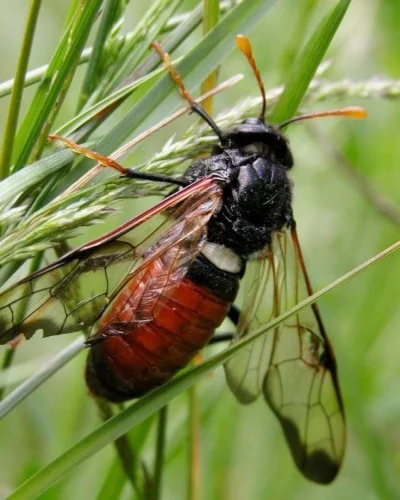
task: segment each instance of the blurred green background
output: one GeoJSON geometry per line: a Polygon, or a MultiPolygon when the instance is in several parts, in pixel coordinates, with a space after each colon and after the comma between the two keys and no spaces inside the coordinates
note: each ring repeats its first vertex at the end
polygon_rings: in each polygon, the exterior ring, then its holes
{"type": "MultiPolygon", "coordinates": [[[[202,418],[201,435],[201,499],[355,499],[400,498],[400,307],[400,255],[395,254],[321,300],[320,305],[325,323],[336,353],[348,424],[348,445],[343,467],[337,481],[326,487],[314,485],[303,478],[293,464],[277,421],[262,401],[248,407],[240,407],[226,388],[222,369],[203,379],[198,388],[202,418]]],[[[349,99],[322,104],[314,109],[360,104],[368,110],[369,118],[364,122],[330,119],[291,127],[289,135],[295,160],[292,178],[295,184],[294,208],[303,249],[314,287],[319,289],[399,239],[399,227],[377,211],[313,136],[314,126],[330,139],[357,171],[375,187],[378,193],[400,207],[400,140],[400,101],[349,99]]],[[[97,409],[87,393],[83,378],[83,370],[86,354],[82,354],[46,383],[0,423],[0,497],[37,471],[98,425],[97,409]]],[[[332,64],[325,78],[332,80],[347,78],[361,80],[374,76],[400,78],[400,3],[374,0],[354,0],[327,54],[332,64]]],[[[280,83],[293,56],[298,51],[297,40],[303,40],[321,16],[325,2],[281,0],[249,36],[267,89],[280,83]],[[308,20],[307,10],[315,4],[315,14],[308,20]]],[[[186,499],[189,425],[187,416],[188,395],[183,395],[170,406],[163,499],[186,499]]],[[[97,498],[103,480],[115,458],[115,450],[110,446],[85,462],[40,498],[46,499],[97,498]]],[[[1,62],[0,80],[11,78],[15,71],[28,4],[22,0],[1,1],[0,31],[1,62]]],[[[47,63],[61,35],[69,0],[53,0],[43,4],[29,68],[47,63]]],[[[247,65],[240,54],[235,52],[228,56],[220,71],[220,81],[240,71],[246,76],[238,85],[218,95],[215,101],[216,112],[229,108],[244,97],[257,95],[257,90],[247,65]]],[[[69,336],[43,340],[39,337],[24,343],[18,351],[16,363],[31,362],[34,370],[71,341],[69,336]]],[[[138,154],[146,156],[156,152],[171,134],[182,132],[194,118],[185,117],[141,146],[138,154]]],[[[79,83],[84,71],[80,69],[58,120],[62,122],[73,116],[79,83]]],[[[147,7],[148,2],[134,1],[126,17],[126,30],[133,27],[147,7]]],[[[153,460],[154,429],[147,442],[145,458],[153,460]]],[[[199,29],[186,43],[185,50],[202,35],[199,29]]],[[[0,114],[6,117],[7,99],[0,99],[0,114]]],[[[90,235],[104,233],[103,225],[90,230],[90,235]]],[[[32,87],[23,98],[25,107],[33,93],[32,87]]],[[[128,484],[121,498],[131,498],[131,490],[128,484]]],[[[115,225],[120,219],[114,217],[111,224],[115,225]]],[[[87,241],[87,233],[78,240],[87,241]]],[[[5,124],[1,118],[0,133],[5,124]]],[[[186,8],[195,3],[185,2],[186,8]]]]}

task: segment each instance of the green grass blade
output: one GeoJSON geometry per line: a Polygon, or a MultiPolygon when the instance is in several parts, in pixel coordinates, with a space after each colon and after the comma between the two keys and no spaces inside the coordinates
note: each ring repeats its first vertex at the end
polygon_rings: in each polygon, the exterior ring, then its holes
{"type": "Polygon", "coordinates": [[[203,28],[203,32],[206,33],[212,29],[213,27],[217,25],[219,18],[220,11],[219,0],[204,0],[204,11],[203,28]]]}
{"type": "Polygon", "coordinates": [[[0,392],[0,400],[2,400],[3,399],[6,388],[8,376],[7,375],[10,369],[11,371],[14,358],[16,353],[16,349],[15,346],[11,345],[12,346],[7,346],[6,351],[4,352],[2,361],[1,365],[0,374],[4,376],[4,374],[6,374],[5,376],[6,382],[3,386],[1,383],[0,392]]]}
{"type": "Polygon", "coordinates": [[[55,357],[52,361],[47,363],[43,368],[28,379],[6,397],[0,404],[0,419],[4,418],[7,414],[33,392],[42,384],[52,376],[80,352],[84,349],[85,345],[84,346],[85,337],[81,336],[55,357]]]}
{"type": "Polygon", "coordinates": [[[276,123],[281,123],[292,117],[298,108],[318,67],[322,60],[330,43],[338,28],[346,12],[351,0],[340,0],[329,12],[319,24],[315,31],[311,36],[297,60],[294,64],[285,83],[285,89],[277,104],[272,111],[271,118],[271,122],[276,123]]]}
{"type": "MultiPolygon", "coordinates": [[[[127,484],[126,477],[123,472],[120,461],[117,459],[111,466],[107,475],[97,496],[97,500],[108,500],[111,498],[118,498],[119,493],[121,492],[125,484],[127,484]]],[[[141,422],[132,432],[127,434],[131,448],[137,457],[140,457],[147,441],[156,416],[155,415],[141,422]]],[[[143,461],[141,464],[141,471],[137,470],[136,473],[141,473],[143,477],[142,476],[143,487],[146,480],[143,474],[143,461]]]]}
{"type": "MultiPolygon", "coordinates": [[[[99,106],[102,109],[92,118],[85,118],[82,123],[81,127],[73,130],[75,141],[79,141],[88,137],[98,127],[99,123],[104,121],[110,113],[118,107],[131,92],[135,88],[153,77],[149,73],[154,75],[164,70],[159,66],[160,62],[158,56],[152,51],[149,56],[122,82],[117,78],[114,85],[110,84],[109,87],[111,89],[117,85],[117,89],[87,110],[83,110],[83,115],[91,114],[91,110],[95,109],[99,106]],[[110,101],[110,105],[104,109],[104,103],[110,101]],[[155,69],[158,65],[159,69],[155,69]]],[[[185,13],[185,22],[178,26],[165,42],[164,45],[165,50],[172,50],[181,44],[192,32],[200,23],[202,15],[201,5],[187,15],[185,13]]],[[[95,102],[99,95],[105,95],[104,89],[99,89],[93,94],[87,104],[95,102]]],[[[126,39],[133,40],[137,29],[135,31],[127,35],[126,39]]],[[[70,184],[72,180],[68,179],[64,185],[70,184]]],[[[80,121],[79,115],[75,120],[80,121]]],[[[64,129],[62,133],[68,135],[64,129]]],[[[76,174],[74,180],[79,176],[76,174]]]]}
{"type": "Polygon", "coordinates": [[[69,150],[64,150],[53,154],[27,166],[23,171],[19,171],[0,182],[0,206],[2,206],[18,196],[30,190],[50,175],[58,171],[74,159],[74,153],[69,150]]]}
{"type": "MultiPolygon", "coordinates": [[[[210,31],[218,24],[220,11],[219,6],[219,0],[204,0],[203,34],[206,35],[210,31]]],[[[212,73],[208,75],[202,83],[201,88],[201,93],[204,94],[206,93],[216,86],[217,83],[218,69],[215,69],[212,73]]],[[[203,106],[207,113],[211,116],[213,116],[213,99],[210,98],[206,100],[203,106]]]]}
{"type": "Polygon", "coordinates": [[[103,51],[107,39],[115,21],[122,15],[121,10],[124,8],[120,1],[111,0],[107,0],[103,9],[100,24],[93,47],[93,51],[87,67],[78,104],[78,110],[81,109],[97,85],[103,51]]]}
{"type": "Polygon", "coordinates": [[[160,500],[161,496],[163,476],[164,466],[164,459],[166,443],[166,437],[168,417],[168,406],[164,406],[158,413],[158,417],[156,439],[156,444],[154,465],[153,480],[151,484],[152,496],[152,500],[160,500]]]}
{"type": "MultiPolygon", "coordinates": [[[[48,70],[49,66],[50,65],[46,64],[26,72],[24,83],[25,88],[40,82],[48,70]]],[[[0,98],[5,97],[11,93],[14,85],[15,79],[10,79],[0,83],[0,98]]],[[[92,52],[92,48],[90,47],[85,49],[84,49],[79,60],[79,64],[83,64],[87,62],[90,57],[92,52]]]]}
{"type": "Polygon", "coordinates": [[[24,86],[24,82],[35,31],[41,4],[41,0],[32,0],[20,54],[10,102],[8,115],[4,133],[0,161],[0,179],[5,179],[9,174],[11,160],[14,143],[15,134],[17,127],[19,113],[24,86]]]}
{"type": "Polygon", "coordinates": [[[50,125],[60,104],[60,95],[66,91],[66,84],[70,83],[73,74],[77,66],[82,51],[101,4],[101,0],[93,0],[82,5],[82,11],[69,29],[67,29],[44,78],[38,89],[18,132],[15,144],[17,153],[17,158],[15,166],[17,170],[24,166],[35,147],[40,151],[44,140],[45,132],[50,125]],[[39,137],[42,141],[37,144],[39,137]]]}
{"type": "Polygon", "coordinates": [[[58,135],[69,136],[92,120],[109,109],[114,108],[124,99],[129,96],[143,85],[150,83],[165,70],[161,67],[143,77],[128,83],[125,85],[120,87],[109,95],[92,106],[85,108],[76,116],[59,128],[56,132],[58,135]]]}
{"type": "Polygon", "coordinates": [[[156,0],[151,6],[133,32],[124,47],[118,59],[118,66],[114,72],[113,78],[108,83],[102,93],[102,95],[106,95],[121,83],[131,73],[133,68],[136,68],[138,64],[148,50],[151,43],[157,38],[167,22],[170,18],[181,2],[181,0],[156,0]]]}
{"type": "Polygon", "coordinates": [[[304,41],[304,35],[307,31],[316,10],[320,3],[319,0],[306,0],[299,5],[299,19],[295,26],[295,30],[288,41],[287,41],[285,49],[282,55],[281,65],[281,77],[280,81],[284,81],[293,64],[296,59],[300,49],[304,41]]]}
{"type": "Polygon", "coordinates": [[[9,496],[9,500],[24,500],[35,499],[43,492],[58,481],[72,469],[159,410],[169,403],[172,399],[198,382],[204,375],[226,362],[255,340],[288,319],[290,317],[318,300],[331,291],[345,283],[392,253],[400,249],[400,240],[375,256],[318,291],[269,323],[201,364],[173,379],[167,384],[153,391],[102,425],[63,454],[22,485],[9,496]]]}
{"type": "MultiPolygon", "coordinates": [[[[129,88],[134,82],[146,77],[152,72],[156,71],[157,66],[159,66],[158,71],[161,71],[159,56],[152,51],[147,58],[128,76],[121,82],[121,77],[115,78],[115,84],[110,83],[109,87],[113,93],[119,93],[124,88],[129,88]],[[117,90],[112,89],[117,85],[117,90]]],[[[172,51],[186,39],[201,22],[202,14],[202,9],[200,4],[197,8],[190,12],[188,16],[185,15],[185,22],[178,25],[172,34],[164,41],[163,46],[166,51],[172,51]]],[[[108,115],[122,103],[124,99],[123,96],[119,101],[115,100],[111,106],[104,112],[97,115],[83,126],[74,135],[74,139],[78,141],[88,137],[92,131],[96,129],[100,122],[104,121],[108,115]]],[[[125,38],[129,39],[133,39],[138,30],[136,30],[125,38]]],[[[107,92],[99,90],[100,96],[107,92]]],[[[95,100],[97,96],[93,94],[91,100],[95,100]]],[[[105,97],[105,100],[109,99],[112,95],[105,97]]]]}
{"type": "Polygon", "coordinates": [[[102,487],[100,491],[97,495],[97,500],[103,500],[118,499],[122,493],[125,486],[128,482],[124,473],[122,470],[119,460],[115,459],[112,465],[107,474],[102,487]]]}

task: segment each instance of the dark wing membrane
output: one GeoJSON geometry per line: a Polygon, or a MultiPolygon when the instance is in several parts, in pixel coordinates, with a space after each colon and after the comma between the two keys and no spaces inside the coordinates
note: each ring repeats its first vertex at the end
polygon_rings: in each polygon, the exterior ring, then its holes
{"type": "MultiPolygon", "coordinates": [[[[254,342],[226,365],[226,373],[229,386],[241,403],[248,403],[254,400],[262,391],[267,402],[277,416],[281,424],[296,464],[302,473],[309,479],[319,483],[330,483],[338,472],[345,451],[345,420],[337,376],[336,362],[316,305],[312,305],[293,316],[267,334],[254,342]]],[[[298,241],[296,232],[293,227],[290,235],[287,231],[276,234],[264,258],[250,264],[250,275],[246,273],[247,287],[243,312],[235,341],[249,334],[289,309],[312,293],[298,241]]]]}
{"type": "MultiPolygon", "coordinates": [[[[128,283],[160,255],[166,253],[170,260],[170,273],[176,283],[184,276],[187,269],[205,242],[206,227],[209,219],[220,207],[221,191],[214,178],[210,177],[196,182],[163,200],[154,207],[139,215],[116,230],[73,251],[51,265],[29,276],[0,295],[0,343],[6,343],[22,332],[28,339],[38,330],[43,330],[45,337],[78,330],[93,325],[107,310],[111,312],[113,302],[128,283]],[[190,249],[184,257],[180,252],[183,248],[190,249]],[[175,254],[176,258],[172,259],[170,254],[175,254]]],[[[151,300],[157,300],[157,294],[164,290],[159,286],[153,286],[151,300]]],[[[92,328],[92,334],[96,333],[96,328],[92,328]]]]}

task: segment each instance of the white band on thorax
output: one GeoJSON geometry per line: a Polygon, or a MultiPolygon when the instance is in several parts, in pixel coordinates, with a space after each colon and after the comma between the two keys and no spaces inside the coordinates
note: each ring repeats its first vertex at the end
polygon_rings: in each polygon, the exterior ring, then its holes
{"type": "Polygon", "coordinates": [[[201,253],[213,264],[218,268],[224,271],[235,274],[240,272],[242,268],[242,261],[240,257],[232,250],[222,245],[216,244],[217,243],[207,242],[203,248],[201,253]]]}

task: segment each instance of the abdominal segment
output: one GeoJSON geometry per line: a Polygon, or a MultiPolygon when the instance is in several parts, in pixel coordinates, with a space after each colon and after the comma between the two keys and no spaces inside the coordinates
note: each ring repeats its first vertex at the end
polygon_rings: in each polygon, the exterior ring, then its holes
{"type": "Polygon", "coordinates": [[[139,397],[170,379],[176,372],[185,367],[195,354],[207,344],[216,329],[227,316],[231,302],[221,299],[210,290],[186,277],[177,285],[160,295],[150,314],[145,303],[138,306],[133,290],[137,287],[137,280],[132,280],[116,302],[124,300],[124,307],[115,307],[119,312],[107,326],[110,336],[92,347],[89,354],[86,371],[86,380],[91,392],[115,402],[123,401],[139,397]],[[135,316],[135,322],[130,322],[126,319],[135,316]],[[130,303],[135,309],[134,313],[130,308],[130,303]],[[146,310],[141,315],[140,307],[146,310]]]}

